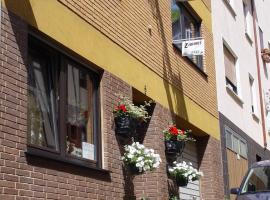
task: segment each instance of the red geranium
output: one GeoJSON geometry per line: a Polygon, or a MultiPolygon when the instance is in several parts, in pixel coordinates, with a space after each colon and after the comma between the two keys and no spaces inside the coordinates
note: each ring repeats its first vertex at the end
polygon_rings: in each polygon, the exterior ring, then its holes
{"type": "Polygon", "coordinates": [[[118,110],[122,111],[123,112],[127,112],[126,106],[123,104],[122,104],[118,106],[118,110]]]}
{"type": "Polygon", "coordinates": [[[175,126],[173,126],[169,128],[169,132],[173,135],[178,135],[179,131],[178,130],[175,126]]]}

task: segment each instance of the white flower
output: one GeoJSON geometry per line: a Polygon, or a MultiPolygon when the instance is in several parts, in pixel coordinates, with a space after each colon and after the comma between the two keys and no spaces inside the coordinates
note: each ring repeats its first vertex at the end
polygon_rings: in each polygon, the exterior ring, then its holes
{"type": "Polygon", "coordinates": [[[197,169],[193,168],[191,163],[187,163],[184,161],[180,163],[176,162],[173,163],[174,166],[170,167],[169,166],[168,172],[173,176],[178,176],[180,175],[185,177],[188,178],[189,181],[196,180],[198,180],[203,174],[203,173],[198,171],[197,169]]]}
{"type": "Polygon", "coordinates": [[[155,154],[153,149],[149,149],[145,148],[145,146],[137,142],[135,142],[130,145],[126,145],[125,148],[125,152],[123,158],[122,158],[125,163],[128,164],[135,165],[133,166],[137,167],[140,172],[146,171],[150,171],[156,168],[158,168],[161,162],[161,159],[159,154],[155,154]]]}

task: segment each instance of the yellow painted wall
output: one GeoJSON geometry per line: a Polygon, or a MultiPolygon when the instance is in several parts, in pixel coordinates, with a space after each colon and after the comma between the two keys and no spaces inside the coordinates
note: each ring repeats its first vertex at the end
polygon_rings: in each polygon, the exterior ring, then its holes
{"type": "MultiPolygon", "coordinates": [[[[178,115],[203,131],[218,139],[220,138],[218,119],[186,96],[176,88],[163,79],[135,58],[82,19],[57,1],[53,0],[2,0],[4,7],[15,13],[23,18],[30,24],[57,41],[103,69],[106,70],[122,79],[140,91],[144,92],[145,85],[147,89],[147,95],[162,105],[170,109],[178,115]]],[[[201,5],[194,2],[194,8],[205,17],[210,19],[208,26],[211,26],[211,21],[208,14],[204,14],[205,10],[198,7],[201,5]]]]}

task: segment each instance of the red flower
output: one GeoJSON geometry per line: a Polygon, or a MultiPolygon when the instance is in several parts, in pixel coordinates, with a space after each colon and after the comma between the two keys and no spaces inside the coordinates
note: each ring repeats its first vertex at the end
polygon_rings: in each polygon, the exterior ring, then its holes
{"type": "Polygon", "coordinates": [[[126,106],[123,104],[118,106],[118,110],[122,111],[123,112],[127,112],[126,106]]]}
{"type": "Polygon", "coordinates": [[[169,132],[173,135],[178,135],[179,132],[178,129],[174,126],[169,128],[169,132]]]}
{"type": "Polygon", "coordinates": [[[184,132],[186,131],[182,130],[181,129],[180,134],[184,135],[186,133],[184,132]]]}

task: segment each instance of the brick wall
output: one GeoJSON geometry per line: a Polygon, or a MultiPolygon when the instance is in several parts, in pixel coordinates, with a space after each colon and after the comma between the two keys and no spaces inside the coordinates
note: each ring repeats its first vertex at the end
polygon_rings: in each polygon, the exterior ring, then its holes
{"type": "MultiPolygon", "coordinates": [[[[86,21],[119,45],[159,75],[173,84],[193,100],[210,113],[217,117],[217,109],[216,90],[213,45],[213,39],[211,31],[207,29],[203,21],[202,24],[202,35],[205,39],[206,53],[204,66],[208,77],[201,74],[190,62],[183,58],[179,52],[172,45],[171,14],[170,1],[147,0],[125,1],[114,0],[108,1],[90,0],[92,1],[84,0],[79,1],[73,0],[58,0],[76,13],[86,21]],[[147,28],[151,25],[151,31],[147,28]]],[[[205,4],[210,8],[210,0],[204,0],[205,4]]]]}
{"type": "MultiPolygon", "coordinates": [[[[127,96],[132,96],[132,92],[131,87],[111,74],[104,72],[101,85],[102,89],[102,102],[103,118],[102,131],[104,147],[104,165],[111,173],[105,173],[73,165],[63,163],[39,157],[31,156],[25,154],[26,150],[27,136],[27,48],[27,34],[28,28],[26,23],[11,13],[3,9],[2,18],[1,46],[0,85],[0,159],[0,199],[6,200],[13,199],[19,200],[30,199],[92,199],[106,199],[110,200],[117,199],[130,199],[130,194],[139,199],[143,194],[148,195],[156,199],[157,195],[168,197],[167,188],[161,181],[167,180],[166,171],[166,163],[163,162],[162,167],[155,172],[138,176],[133,180],[124,177],[126,173],[122,166],[121,155],[121,151],[123,147],[116,138],[114,132],[112,111],[113,105],[117,100],[116,93],[121,93],[127,96]],[[130,183],[134,186],[130,188],[130,183]]],[[[157,128],[161,116],[169,120],[169,116],[165,116],[161,106],[157,105],[147,131],[146,144],[149,148],[157,149],[161,154],[164,161],[164,147],[161,131],[164,127],[157,128]],[[152,137],[156,142],[154,147],[152,137]]]]}
{"type": "MultiPolygon", "coordinates": [[[[159,169],[155,171],[133,177],[126,171],[122,168],[121,154],[123,146],[119,140],[115,137],[112,111],[113,107],[113,103],[117,101],[116,93],[121,93],[126,95],[132,97],[132,87],[108,72],[104,72],[102,77],[101,88],[103,118],[102,119],[102,132],[104,152],[104,167],[110,171],[110,173],[105,173],[95,170],[55,161],[39,157],[25,155],[27,144],[27,43],[28,26],[23,20],[3,9],[2,17],[0,67],[0,163],[0,199],[7,200],[34,200],[52,199],[77,200],[90,199],[113,200],[124,199],[129,200],[145,196],[151,199],[159,200],[168,198],[169,182],[166,171],[166,161],[165,157],[162,130],[166,128],[174,116],[172,113],[158,104],[154,106],[151,120],[144,129],[145,132],[142,141],[148,148],[152,148],[160,154],[163,162],[159,169]]],[[[201,168],[206,171],[204,180],[210,179],[215,181],[212,176],[216,176],[219,165],[217,164],[210,168],[207,168],[206,164],[212,163],[218,153],[218,148],[217,141],[211,139],[211,143],[203,143],[207,148],[206,154],[201,154],[203,162],[201,168]]],[[[215,187],[209,195],[215,195],[215,187]]],[[[219,200],[218,195],[211,199],[219,200]]],[[[200,146],[202,140],[198,139],[198,145],[200,146]]],[[[205,199],[208,199],[208,194],[204,193],[205,199]]],[[[204,188],[210,187],[205,185],[204,188]]]]}
{"type": "Polygon", "coordinates": [[[216,140],[215,138],[206,136],[201,138],[200,139],[197,151],[198,151],[199,156],[200,160],[200,170],[203,171],[204,175],[202,179],[201,180],[201,185],[202,199],[205,200],[220,200],[224,199],[223,177],[223,173],[222,169],[223,169],[221,153],[221,146],[220,141],[216,140]]]}

